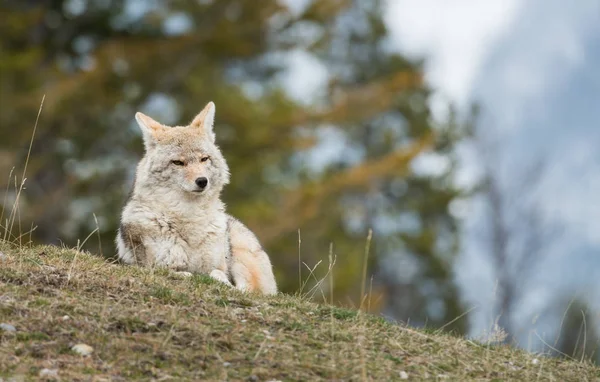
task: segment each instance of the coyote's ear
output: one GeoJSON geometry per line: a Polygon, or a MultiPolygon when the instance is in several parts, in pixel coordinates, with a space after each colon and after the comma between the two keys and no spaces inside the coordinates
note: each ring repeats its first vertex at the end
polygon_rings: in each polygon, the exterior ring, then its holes
{"type": "Polygon", "coordinates": [[[209,102],[201,112],[195,117],[190,126],[194,128],[199,128],[210,137],[214,140],[215,137],[213,132],[213,128],[216,108],[214,102],[209,102]]]}
{"type": "Polygon", "coordinates": [[[150,117],[140,112],[135,113],[135,118],[139,126],[143,133],[144,141],[148,143],[154,140],[157,134],[164,129],[163,125],[158,122],[154,120],[150,117]]]}

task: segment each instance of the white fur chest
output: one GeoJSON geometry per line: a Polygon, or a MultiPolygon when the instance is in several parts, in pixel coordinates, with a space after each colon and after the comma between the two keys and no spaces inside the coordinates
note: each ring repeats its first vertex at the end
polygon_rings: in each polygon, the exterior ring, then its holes
{"type": "Polygon", "coordinates": [[[188,270],[194,272],[210,273],[213,270],[222,266],[225,262],[226,257],[229,252],[229,241],[227,237],[227,216],[221,211],[213,211],[207,214],[201,213],[207,211],[198,211],[197,216],[179,217],[182,215],[172,216],[169,222],[174,226],[175,235],[180,239],[179,244],[187,255],[188,261],[188,270]]]}
{"type": "Polygon", "coordinates": [[[135,198],[126,206],[123,216],[123,222],[136,225],[146,232],[144,242],[147,251],[151,253],[157,266],[171,266],[193,272],[210,273],[213,269],[222,268],[226,263],[226,257],[229,252],[229,241],[227,235],[227,216],[224,212],[223,205],[218,201],[211,203],[192,203],[165,198],[149,200],[140,200],[135,198]]]}

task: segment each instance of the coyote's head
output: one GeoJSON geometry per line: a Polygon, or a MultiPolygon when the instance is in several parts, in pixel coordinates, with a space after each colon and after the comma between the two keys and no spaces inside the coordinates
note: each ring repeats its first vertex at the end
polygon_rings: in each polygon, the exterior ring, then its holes
{"type": "Polygon", "coordinates": [[[136,185],[143,188],[148,188],[149,192],[161,190],[166,190],[170,191],[179,190],[191,197],[205,198],[219,195],[222,189],[229,181],[229,170],[225,160],[215,143],[215,137],[213,130],[215,111],[215,104],[210,102],[194,119],[188,126],[168,127],[139,112],[134,115],[143,133],[146,154],[138,166],[136,185]]]}

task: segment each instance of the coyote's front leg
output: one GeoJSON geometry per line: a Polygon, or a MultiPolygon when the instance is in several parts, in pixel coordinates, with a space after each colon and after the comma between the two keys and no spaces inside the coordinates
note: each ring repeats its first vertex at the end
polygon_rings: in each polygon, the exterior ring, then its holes
{"type": "Polygon", "coordinates": [[[188,255],[184,249],[174,240],[157,238],[153,239],[148,238],[147,250],[153,259],[153,265],[157,267],[164,267],[176,271],[189,271],[189,264],[188,255]]]}
{"type": "Polygon", "coordinates": [[[187,254],[174,238],[166,237],[160,237],[158,230],[147,227],[129,223],[124,223],[120,225],[117,243],[124,255],[120,256],[128,263],[134,263],[146,267],[155,267],[153,266],[165,267],[177,271],[188,271],[189,263],[187,254]]]}

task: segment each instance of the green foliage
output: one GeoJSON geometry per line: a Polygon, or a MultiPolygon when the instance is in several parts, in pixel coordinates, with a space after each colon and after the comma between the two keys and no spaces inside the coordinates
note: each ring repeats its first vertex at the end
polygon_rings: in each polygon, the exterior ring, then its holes
{"type": "MultiPolygon", "coordinates": [[[[431,91],[422,82],[421,64],[389,51],[385,44],[387,36],[380,1],[313,1],[304,13],[294,17],[279,1],[224,0],[200,2],[179,1],[159,2],[139,18],[128,7],[129,1],[87,1],[83,10],[74,9],[71,1],[3,2],[0,6],[0,171],[8,182],[0,186],[8,201],[15,199],[14,174],[21,174],[42,94],[46,98],[27,171],[27,179],[11,240],[21,240],[33,223],[38,227],[30,234],[35,242],[76,244],[95,230],[83,247],[112,257],[120,211],[133,178],[133,170],[143,151],[140,134],[132,119],[138,109],[167,124],[186,124],[210,99],[217,104],[216,135],[232,170],[232,183],[223,194],[230,211],[252,228],[270,253],[282,291],[298,291],[298,253],[310,269],[321,260],[312,277],[302,265],[306,293],[326,275],[330,243],[333,243],[333,300],[340,304],[359,306],[365,302],[360,289],[370,290],[369,307],[415,323],[444,324],[461,314],[452,280],[451,263],[458,246],[457,223],[449,211],[449,204],[463,193],[453,185],[455,144],[468,132],[453,115],[443,124],[434,122],[428,104],[431,91]],[[328,70],[327,91],[303,106],[292,100],[281,86],[282,53],[296,49],[310,51],[328,70]],[[329,130],[344,138],[345,150],[316,169],[307,164],[323,131],[329,130]],[[426,152],[448,163],[440,173],[430,174],[414,171],[414,161],[426,152]],[[369,228],[374,230],[366,280],[362,280],[365,242],[369,228]],[[418,268],[410,277],[399,277],[399,269],[409,260],[418,268]],[[179,31],[166,27],[181,18],[179,31]],[[310,38],[299,32],[304,29],[316,31],[310,38]],[[298,229],[303,241],[298,249],[298,229]],[[441,308],[428,308],[441,301],[441,308]],[[18,167],[9,180],[12,166],[18,167]]],[[[187,304],[187,298],[156,289],[157,297],[170,302],[187,304]]],[[[329,296],[328,277],[312,293],[329,296]]],[[[13,204],[5,203],[1,225],[7,230],[5,219],[13,204]]],[[[196,286],[207,282],[203,279],[193,279],[196,286]]]]}

